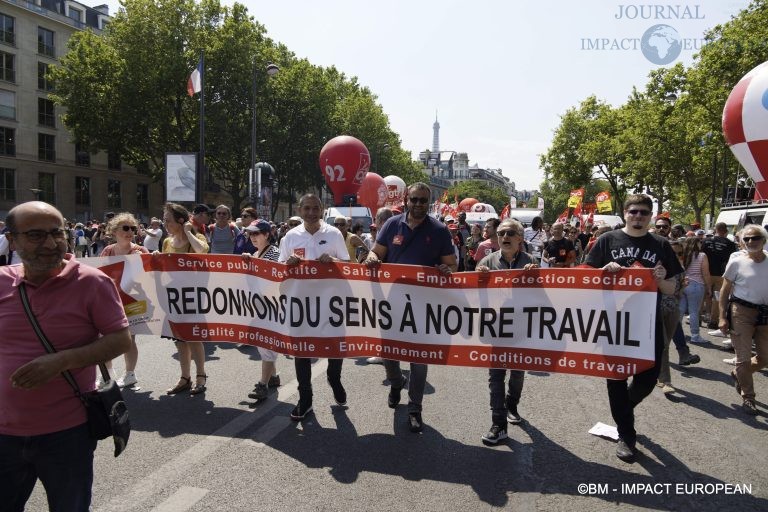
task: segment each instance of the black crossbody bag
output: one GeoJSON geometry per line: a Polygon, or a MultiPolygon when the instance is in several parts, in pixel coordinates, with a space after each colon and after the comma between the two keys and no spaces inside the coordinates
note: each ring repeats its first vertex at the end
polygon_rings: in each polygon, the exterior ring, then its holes
{"type": "MultiPolygon", "coordinates": [[[[62,371],[62,375],[86,409],[88,426],[91,438],[99,440],[112,436],[115,444],[114,457],[119,456],[124,450],[127,445],[130,434],[130,421],[128,411],[120,390],[114,380],[110,378],[107,368],[103,363],[99,363],[99,368],[105,383],[104,388],[86,393],[82,393],[75,379],[69,370],[62,371]]],[[[42,330],[31,308],[24,283],[20,283],[19,290],[21,300],[27,317],[35,332],[48,354],[57,352],[42,330]]]]}

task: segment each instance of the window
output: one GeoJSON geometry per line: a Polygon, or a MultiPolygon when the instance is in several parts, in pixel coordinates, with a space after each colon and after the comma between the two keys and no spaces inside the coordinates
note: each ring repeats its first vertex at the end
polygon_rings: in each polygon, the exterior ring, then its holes
{"type": "Polygon", "coordinates": [[[91,206],[90,189],[90,178],[86,177],[75,177],[75,201],[77,206],[84,206],[89,207],[91,206]]]}
{"type": "Polygon", "coordinates": [[[137,184],[137,209],[148,210],[149,208],[149,184],[137,184]]]}
{"type": "Polygon", "coordinates": [[[79,166],[90,167],[90,154],[84,144],[78,143],[75,144],[75,163],[79,166]]]}
{"type": "Polygon", "coordinates": [[[121,182],[118,180],[113,180],[108,180],[107,201],[107,206],[111,208],[121,208],[121,182]]]}
{"type": "Polygon", "coordinates": [[[55,57],[54,36],[54,32],[44,28],[38,26],[38,53],[44,55],[51,57],[55,57]]]}
{"type": "Polygon", "coordinates": [[[38,62],[38,89],[45,91],[52,91],[54,88],[53,80],[47,77],[47,74],[49,70],[49,65],[45,63],[38,62]]]}
{"type": "Polygon", "coordinates": [[[0,127],[0,155],[9,156],[15,156],[15,129],[6,127],[0,127]]]}
{"type": "Polygon", "coordinates": [[[0,200],[11,201],[16,201],[15,186],[15,170],[11,168],[0,168],[0,200]]]}
{"type": "Polygon", "coordinates": [[[11,45],[15,45],[15,20],[14,18],[1,13],[0,14],[0,43],[3,43],[11,45]]]}
{"type": "Polygon", "coordinates": [[[15,82],[15,55],[8,53],[0,51],[0,80],[11,82],[15,82]]]}
{"type": "Polygon", "coordinates": [[[38,174],[38,188],[40,191],[39,196],[39,200],[51,204],[55,204],[56,199],[55,190],[55,175],[51,173],[41,173],[38,174]]]}
{"type": "Polygon", "coordinates": [[[10,119],[15,119],[16,115],[15,100],[15,93],[10,91],[0,90],[0,117],[10,119]]]}
{"type": "Polygon", "coordinates": [[[55,136],[47,134],[39,133],[38,136],[38,160],[55,162],[55,136]]]}
{"type": "Polygon", "coordinates": [[[82,22],[82,14],[83,14],[81,10],[73,8],[74,7],[69,7],[69,9],[68,16],[72,19],[79,23],[82,22]]]}
{"type": "Polygon", "coordinates": [[[55,127],[55,110],[53,101],[45,98],[38,98],[38,121],[40,125],[51,127],[55,127]]]}
{"type": "Polygon", "coordinates": [[[108,170],[114,170],[121,171],[121,160],[119,152],[112,150],[108,150],[108,170]]]}

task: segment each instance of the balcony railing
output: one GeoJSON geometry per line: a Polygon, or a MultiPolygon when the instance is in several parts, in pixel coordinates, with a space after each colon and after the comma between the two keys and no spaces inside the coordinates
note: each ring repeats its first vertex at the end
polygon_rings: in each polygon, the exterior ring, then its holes
{"type": "Polygon", "coordinates": [[[95,33],[100,33],[101,31],[98,27],[90,26],[85,23],[78,21],[59,13],[47,9],[32,2],[24,0],[4,0],[20,7],[39,14],[51,19],[67,24],[82,30],[88,28],[92,29],[95,33]]]}

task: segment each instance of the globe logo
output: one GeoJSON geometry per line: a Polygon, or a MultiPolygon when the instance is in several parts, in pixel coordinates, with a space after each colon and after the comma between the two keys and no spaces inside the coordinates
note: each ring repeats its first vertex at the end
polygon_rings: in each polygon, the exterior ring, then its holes
{"type": "Polygon", "coordinates": [[[681,52],[682,48],[681,39],[679,34],[675,28],[665,24],[660,24],[652,26],[646,30],[641,39],[641,50],[644,56],[652,63],[658,65],[665,65],[670,63],[677,59],[681,52]]]}

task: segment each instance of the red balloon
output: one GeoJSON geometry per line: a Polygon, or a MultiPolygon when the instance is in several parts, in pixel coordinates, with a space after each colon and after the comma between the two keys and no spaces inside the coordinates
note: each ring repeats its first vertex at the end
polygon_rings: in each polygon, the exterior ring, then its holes
{"type": "Polygon", "coordinates": [[[345,196],[354,196],[361,187],[370,167],[370,155],[366,146],[357,138],[350,136],[337,136],[326,143],[320,152],[319,165],[326,182],[334,196],[335,205],[343,205],[345,196]]]}
{"type": "Polygon", "coordinates": [[[369,208],[374,216],[377,210],[385,204],[388,194],[387,186],[384,180],[380,175],[373,173],[368,173],[365,177],[361,186],[357,193],[357,202],[361,205],[369,208]]]}
{"type": "Polygon", "coordinates": [[[472,206],[478,203],[479,202],[477,199],[473,198],[466,198],[459,202],[459,210],[465,212],[470,212],[472,208],[472,206]]]}

